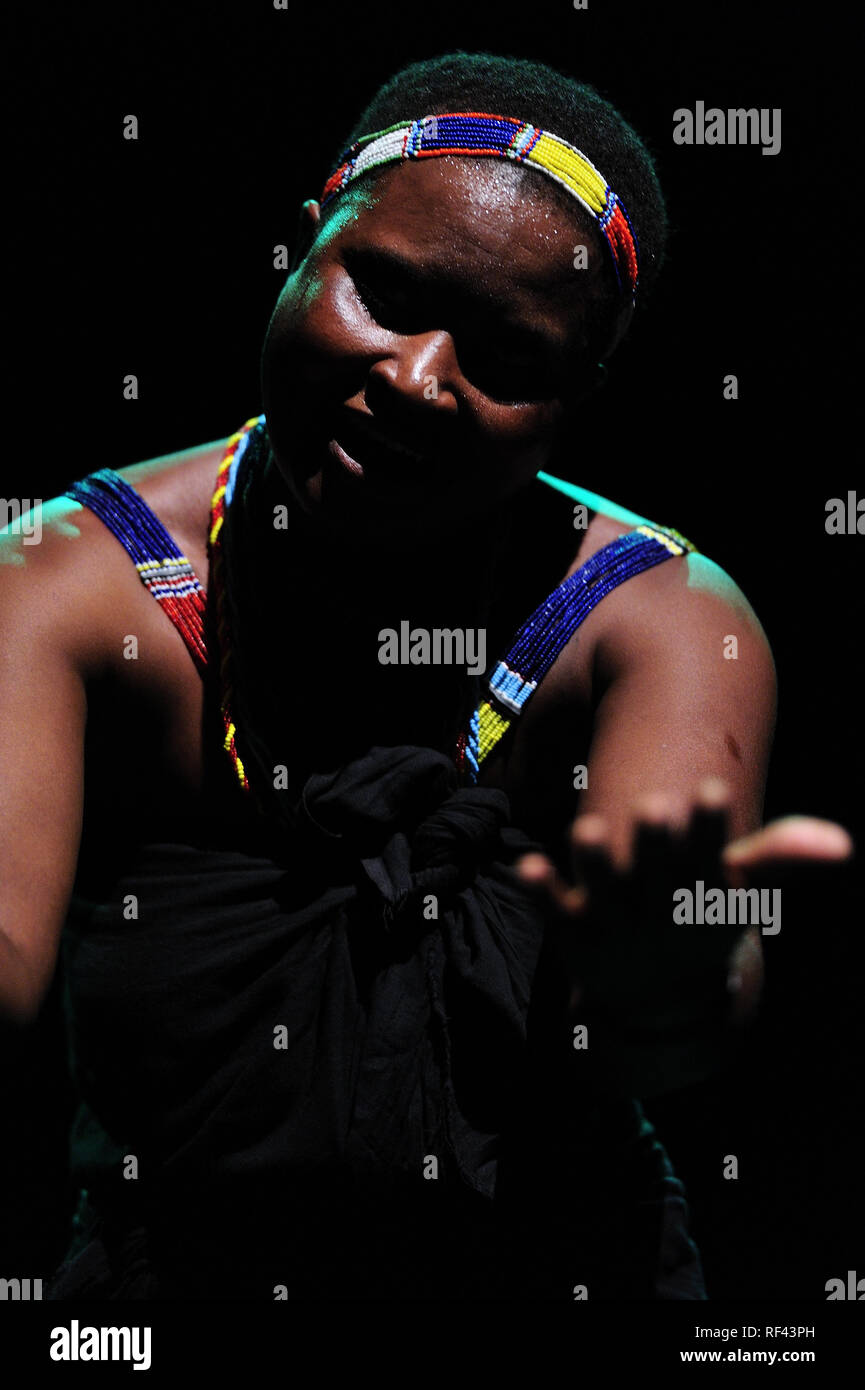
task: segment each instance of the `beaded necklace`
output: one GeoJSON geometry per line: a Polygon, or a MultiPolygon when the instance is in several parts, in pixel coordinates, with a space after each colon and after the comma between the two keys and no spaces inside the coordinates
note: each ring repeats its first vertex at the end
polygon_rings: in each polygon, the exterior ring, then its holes
{"type": "MultiPolygon", "coordinates": [[[[473,784],[494,748],[511,732],[529,700],[571,637],[598,603],[620,583],[672,557],[697,551],[692,543],[672,529],[644,523],[599,550],[540,604],[519,630],[508,651],[494,665],[483,696],[457,741],[454,760],[462,784],[473,784]]],[[[188,560],[139,494],[116,471],[104,468],[71,485],[65,494],[92,510],[118,539],[133,560],[140,579],[179,630],[200,674],[208,667],[204,631],[205,593],[188,560]]],[[[229,440],[219,468],[210,514],[209,545],[219,659],[220,706],[224,748],[242,791],[251,791],[247,768],[238,746],[238,728],[235,718],[235,658],[223,538],[226,513],[232,504],[238,470],[253,437],[265,438],[265,416],[250,418],[229,440]]],[[[252,730],[240,730],[241,743],[254,744],[252,730]]],[[[541,480],[561,489],[568,486],[544,473],[541,480]]]]}
{"type": "MultiPolygon", "coordinates": [[[[510,648],[495,665],[486,685],[486,692],[457,741],[453,758],[462,784],[475,784],[484,761],[514,726],[526,704],[570,638],[592,610],[611,591],[626,580],[673,557],[696,551],[696,547],[674,529],[644,524],[603,547],[547,597],[520,628],[510,648]]],[[[222,537],[226,511],[231,506],[238,469],[253,431],[265,429],[265,416],[253,417],[230,439],[219,470],[211,511],[210,545],[216,609],[216,625],[220,648],[221,705],[225,749],[242,789],[249,791],[248,776],[237,745],[238,730],[233,713],[232,635],[228,609],[222,537]]]]}
{"type": "Polygon", "coordinates": [[[628,579],[672,557],[696,551],[696,547],[674,530],[645,524],[613,541],[598,551],[544,600],[524,623],[507,653],[495,666],[487,683],[488,693],[473,714],[468,729],[459,737],[456,764],[464,779],[475,784],[483,762],[514,725],[532,694],[581,623],[605,596],[628,579]]]}
{"type": "Polygon", "coordinates": [[[215,618],[220,657],[220,710],[224,733],[223,745],[244,793],[249,791],[248,777],[237,747],[237,729],[232,712],[234,699],[230,625],[228,609],[225,558],[222,541],[226,510],[231,505],[238,468],[250,441],[252,430],[265,423],[263,416],[251,418],[230,438],[218,472],[216,488],[212,498],[208,541],[215,602],[215,618]]]}
{"type": "Polygon", "coordinates": [[[132,559],[143,583],[179,630],[198,669],[202,674],[208,663],[204,634],[205,593],[188,559],[179,549],[171,536],[137,492],[115,470],[104,468],[71,485],[65,494],[93,511],[122,544],[132,559]]]}

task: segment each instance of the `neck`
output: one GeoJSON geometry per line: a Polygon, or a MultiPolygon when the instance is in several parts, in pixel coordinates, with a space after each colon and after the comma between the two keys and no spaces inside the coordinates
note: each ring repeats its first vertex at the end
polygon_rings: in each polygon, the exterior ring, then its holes
{"type": "Polygon", "coordinates": [[[268,457],[262,480],[262,514],[277,502],[287,509],[287,531],[282,535],[291,573],[286,570],[286,582],[294,585],[297,576],[302,574],[305,591],[315,595],[315,603],[325,610],[337,606],[342,615],[361,614],[368,618],[392,613],[397,599],[405,614],[440,609],[466,626],[470,614],[478,615],[487,608],[505,540],[511,526],[517,498],[471,523],[456,522],[444,536],[400,529],[396,535],[371,538],[349,531],[339,534],[302,510],[268,457]]]}

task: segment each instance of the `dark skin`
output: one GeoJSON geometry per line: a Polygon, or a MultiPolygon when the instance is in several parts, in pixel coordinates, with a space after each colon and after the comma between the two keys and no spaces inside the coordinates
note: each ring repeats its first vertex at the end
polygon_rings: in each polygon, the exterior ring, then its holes
{"type": "MultiPolygon", "coordinates": [[[[596,384],[584,361],[587,298],[597,289],[605,248],[592,229],[548,199],[515,192],[512,169],[448,157],[400,167],[345,193],[334,219],[320,229],[318,204],[304,205],[300,264],[280,296],[262,356],[263,399],[291,524],[279,628],[305,651],[309,698],[287,703],[293,766],[300,775],[334,758],[333,727],[317,713],[338,688],[345,660],[368,659],[376,631],[414,613],[439,611],[442,626],[474,626],[479,569],[507,532],[524,562],[519,586],[496,586],[489,621],[491,660],[538,601],[599,548],[643,520],[611,503],[591,513],[587,530],[572,529],[573,503],[534,480],[563,429],[579,441],[579,408],[596,384]],[[590,246],[590,270],[573,270],[573,246],[590,246]]],[[[800,864],[845,859],[851,843],[840,826],[799,817],[761,827],[763,792],[775,710],[775,672],[764,632],[737,585],[708,558],[694,555],[671,560],[623,584],[591,613],[530,702],[509,747],[485,763],[481,783],[506,788],[516,821],[547,845],[551,857],[528,856],[519,870],[575,928],[592,913],[621,918],[623,897],[673,845],[683,869],[721,872],[721,851],[743,883],[800,864]],[[739,638],[739,660],[724,661],[721,641],[731,632],[739,638]],[[569,874],[551,862],[564,843],[574,850],[569,874]],[[588,788],[573,790],[574,764],[589,766],[588,788]],[[643,849],[632,864],[631,843],[642,825],[643,849]],[[717,841],[700,857],[709,824],[717,841]]],[[[153,834],[181,840],[213,806],[205,797],[202,683],[179,636],[141,584],[125,552],[94,515],[63,498],[43,508],[43,542],[28,548],[17,535],[0,539],[0,625],[6,638],[0,676],[0,732],[6,752],[0,802],[0,1011],[21,1023],[34,1017],[49,985],[78,861],[120,825],[127,844],[153,834]],[[125,637],[138,638],[139,659],[124,659],[125,637]],[[81,843],[86,766],[87,837],[81,843]]],[[[224,440],[120,470],[163,521],[207,585],[209,504],[224,440]]],[[[423,743],[439,697],[429,668],[418,668],[423,698],[405,732],[403,689],[382,677],[344,716],[346,753],[395,738],[423,743]]],[[[733,956],[738,1016],[746,1016],[760,989],[759,939],[749,932],[733,956]]],[[[291,645],[283,639],[276,657],[290,674],[291,645]]]]}

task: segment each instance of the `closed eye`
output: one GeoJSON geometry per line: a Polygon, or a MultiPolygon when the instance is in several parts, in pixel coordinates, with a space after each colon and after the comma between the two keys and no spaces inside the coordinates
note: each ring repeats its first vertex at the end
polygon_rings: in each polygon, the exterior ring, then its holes
{"type": "Polygon", "coordinates": [[[402,287],[394,282],[392,276],[382,277],[372,274],[363,273],[356,267],[351,267],[350,273],[357,295],[369,314],[383,327],[397,331],[415,331],[422,326],[418,292],[414,287],[402,287]]]}
{"type": "MultiPolygon", "coordinates": [[[[460,316],[451,304],[449,316],[455,325],[450,329],[462,373],[473,386],[496,401],[511,404],[527,404],[554,397],[562,386],[561,373],[548,351],[535,340],[479,318],[477,312],[465,312],[460,316]]],[[[444,326],[443,318],[448,316],[447,293],[418,282],[410,267],[380,263],[377,257],[347,250],[344,262],[358,297],[369,315],[382,327],[393,332],[409,334],[444,326]]]]}

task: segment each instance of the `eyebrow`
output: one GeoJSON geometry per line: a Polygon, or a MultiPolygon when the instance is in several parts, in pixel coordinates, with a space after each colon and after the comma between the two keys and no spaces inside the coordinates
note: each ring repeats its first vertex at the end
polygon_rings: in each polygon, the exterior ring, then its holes
{"type": "Polygon", "coordinates": [[[377,271],[393,274],[420,292],[428,293],[430,289],[439,286],[455,297],[461,297],[477,308],[498,318],[497,331],[505,333],[509,339],[522,341],[551,355],[568,351],[568,344],[531,325],[506,321],[501,316],[502,300],[476,285],[470,285],[454,279],[446,269],[437,267],[422,270],[414,260],[391,249],[378,246],[345,247],[344,256],[350,270],[353,262],[362,263],[377,271]]]}

